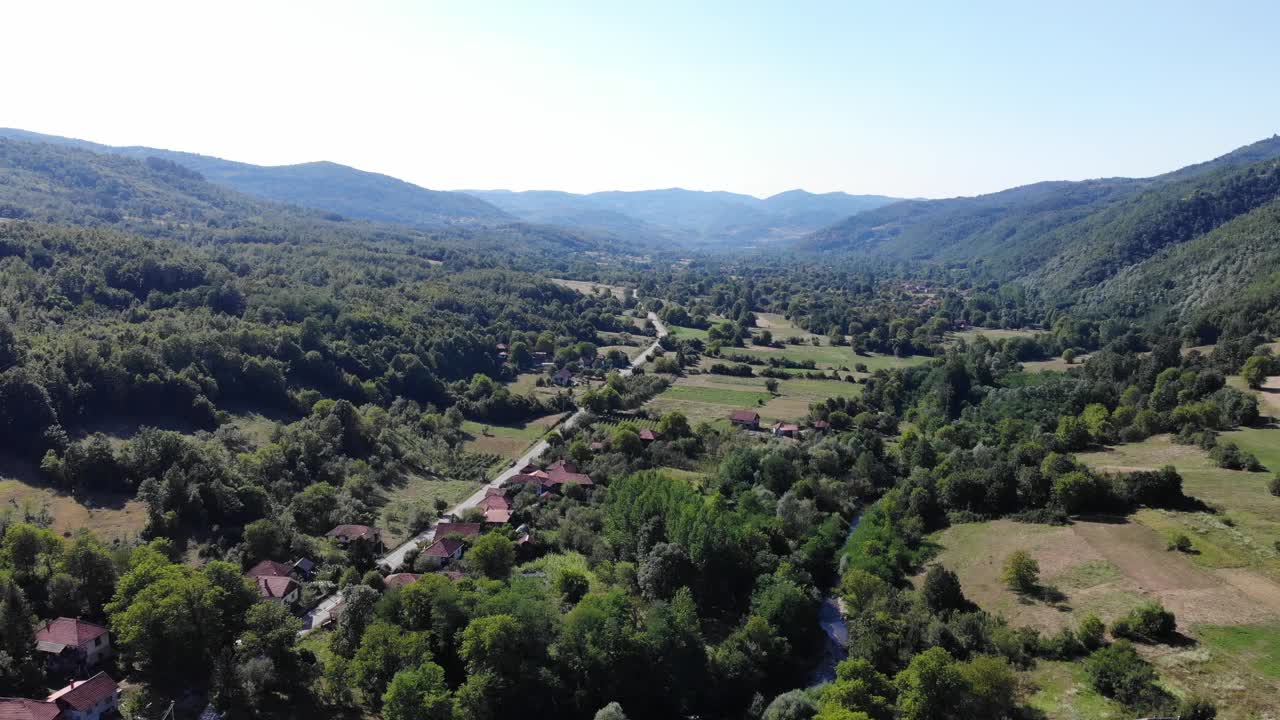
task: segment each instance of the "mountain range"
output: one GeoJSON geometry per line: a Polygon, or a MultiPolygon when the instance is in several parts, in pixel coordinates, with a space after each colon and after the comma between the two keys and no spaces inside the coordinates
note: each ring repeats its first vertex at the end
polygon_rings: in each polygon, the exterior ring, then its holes
{"type": "Polygon", "coordinates": [[[708,192],[674,188],[648,191],[611,191],[583,194],[552,191],[466,190],[462,191],[485,200],[514,216],[532,222],[583,228],[625,237],[658,237],[680,244],[747,246],[795,239],[861,212],[897,202],[896,198],[874,195],[851,195],[839,192],[816,194],[800,190],[792,190],[762,199],[753,196],[720,191],[708,192]]]}
{"type": "Polygon", "coordinates": [[[1164,308],[1187,311],[1225,300],[1280,266],[1280,137],[1270,137],[1212,160],[1151,178],[1116,178],[1069,182],[1045,182],[975,197],[901,202],[860,213],[797,241],[796,249],[826,255],[837,253],[916,261],[966,264],[985,268],[1002,280],[1022,282],[1040,289],[1056,302],[1092,306],[1104,311],[1140,315],[1164,308]]]}
{"type": "Polygon", "coordinates": [[[859,212],[896,201],[883,196],[854,196],[841,193],[813,194],[798,189],[763,199],[726,192],[704,192],[675,189],[629,192],[616,191],[582,195],[551,191],[443,191],[426,189],[395,178],[325,161],[279,166],[261,166],[192,153],[141,146],[114,146],[17,129],[0,129],[0,137],[74,147],[99,153],[168,160],[198,173],[205,179],[259,199],[322,210],[342,217],[403,225],[420,229],[455,226],[498,226],[514,222],[559,226],[585,235],[646,245],[751,244],[797,238],[859,212]]]}

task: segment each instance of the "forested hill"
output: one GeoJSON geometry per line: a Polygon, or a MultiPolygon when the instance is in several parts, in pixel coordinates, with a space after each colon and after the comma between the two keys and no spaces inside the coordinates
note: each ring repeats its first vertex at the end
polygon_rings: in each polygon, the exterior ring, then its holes
{"type": "MultiPolygon", "coordinates": [[[[1183,244],[1205,238],[1196,245],[1199,262],[1205,268],[1220,268],[1244,241],[1232,233],[1246,229],[1253,234],[1267,222],[1267,213],[1243,219],[1280,198],[1280,137],[1268,138],[1213,160],[1152,178],[1040,183],[977,197],[904,202],[861,213],[803,239],[798,246],[809,251],[852,253],[901,259],[963,263],[982,266],[999,277],[1033,283],[1058,300],[1099,302],[1099,298],[1111,298],[1116,307],[1140,315],[1158,307],[1203,305],[1203,288],[1163,275],[1179,261],[1159,259],[1183,244]],[[1134,288],[1164,287],[1166,279],[1175,281],[1174,292],[1135,294],[1134,288]]],[[[1236,262],[1234,271],[1219,274],[1216,291],[1238,289],[1256,280],[1264,267],[1236,262]]]]}
{"type": "Polygon", "coordinates": [[[513,222],[495,226],[467,225],[425,230],[346,219],[337,214],[264,201],[207,181],[198,172],[160,157],[138,159],[71,146],[0,139],[0,218],[84,225],[107,225],[150,236],[190,242],[255,242],[264,243],[388,241],[415,248],[414,252],[440,259],[451,249],[465,250],[465,263],[490,262],[479,254],[488,251],[496,256],[521,257],[526,268],[532,255],[538,255],[557,265],[574,261],[575,253],[596,252],[604,247],[600,241],[570,230],[513,222]]]}
{"type": "Polygon", "coordinates": [[[464,190],[490,202],[515,216],[534,222],[556,224],[635,238],[660,238],[672,243],[710,245],[763,243],[797,238],[847,216],[895,202],[894,198],[875,195],[852,195],[838,192],[819,194],[793,190],[762,199],[747,195],[725,192],[704,192],[673,188],[647,191],[612,191],[584,194],[550,191],[464,190]]]}
{"type": "Polygon", "coordinates": [[[257,198],[324,210],[345,217],[426,228],[454,225],[509,223],[513,218],[488,202],[462,193],[429,190],[386,175],[368,172],[331,162],[315,162],[293,165],[266,167],[195,154],[145,147],[117,147],[14,129],[0,129],[0,136],[18,140],[44,142],[143,159],[153,157],[171,161],[201,174],[205,179],[257,198]]]}

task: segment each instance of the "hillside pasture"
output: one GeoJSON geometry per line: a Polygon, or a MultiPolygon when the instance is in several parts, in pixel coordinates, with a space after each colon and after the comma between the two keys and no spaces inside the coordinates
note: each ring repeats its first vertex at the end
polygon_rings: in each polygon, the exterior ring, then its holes
{"type": "Polygon", "coordinates": [[[551,282],[571,289],[586,295],[591,295],[596,294],[601,290],[605,290],[620,300],[624,300],[626,296],[626,288],[620,286],[601,283],[593,281],[584,281],[555,278],[550,278],[551,282]]]}
{"type": "Polygon", "coordinates": [[[46,518],[52,530],[67,537],[82,529],[88,530],[104,543],[127,542],[137,539],[146,525],[147,513],[145,504],[131,497],[112,493],[90,493],[80,496],[72,496],[42,482],[35,464],[3,454],[0,458],[0,515],[16,520],[46,518]]]}
{"type": "Polygon", "coordinates": [[[535,442],[543,436],[561,420],[565,414],[561,413],[544,416],[518,426],[487,425],[476,421],[465,420],[462,427],[468,438],[463,445],[468,452],[496,455],[507,460],[518,458],[535,442]]]}

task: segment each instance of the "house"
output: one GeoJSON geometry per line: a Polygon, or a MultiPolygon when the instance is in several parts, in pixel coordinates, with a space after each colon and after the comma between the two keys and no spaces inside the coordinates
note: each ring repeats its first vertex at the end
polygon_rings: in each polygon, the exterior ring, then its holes
{"type": "Polygon", "coordinates": [[[268,601],[286,605],[292,605],[299,601],[302,587],[291,577],[285,576],[259,576],[254,579],[261,596],[268,601]]]}
{"type": "Polygon", "coordinates": [[[831,429],[831,423],[825,420],[817,420],[812,423],[813,429],[820,433],[825,433],[831,429]]]}
{"type": "Polygon", "coordinates": [[[59,714],[47,716],[51,720],[99,720],[104,717],[113,717],[118,714],[119,692],[117,683],[103,671],[86,680],[75,681],[49,696],[48,701],[59,710],[59,714]]]}
{"type": "Polygon", "coordinates": [[[574,381],[574,375],[568,368],[562,368],[552,376],[552,381],[556,384],[562,386],[571,386],[574,381]]]}
{"type": "Polygon", "coordinates": [[[270,560],[263,560],[251,568],[246,574],[250,577],[254,578],[268,576],[287,577],[293,572],[293,566],[286,564],[270,560]]]}
{"type": "Polygon", "coordinates": [[[383,548],[382,534],[379,529],[364,525],[348,524],[342,524],[325,533],[327,537],[334,538],[340,545],[345,547],[354,541],[360,541],[369,542],[379,549],[383,548]]]}
{"type": "Polygon", "coordinates": [[[499,492],[492,494],[487,494],[478,505],[484,512],[486,524],[504,524],[510,521],[511,509],[510,502],[499,492]]]}
{"type": "Polygon", "coordinates": [[[113,655],[109,631],[103,626],[73,618],[59,617],[38,627],[35,634],[37,651],[45,655],[47,668],[56,673],[79,673],[97,665],[100,661],[113,655]]]}
{"type": "Polygon", "coordinates": [[[540,468],[532,463],[528,463],[522,467],[518,470],[518,474],[529,475],[540,470],[540,468]]]}
{"type": "Polygon", "coordinates": [[[572,463],[561,462],[548,468],[547,477],[542,483],[544,489],[556,489],[564,485],[573,485],[590,486],[594,484],[589,475],[577,472],[577,465],[572,463]]]}
{"type": "Polygon", "coordinates": [[[396,573],[387,576],[384,580],[385,585],[388,589],[395,588],[403,588],[417,581],[422,575],[411,573],[396,573]]]}
{"type": "Polygon", "coordinates": [[[645,428],[640,430],[639,437],[644,445],[648,445],[661,438],[660,434],[647,428],[645,428]]]}
{"type": "Polygon", "coordinates": [[[435,532],[435,538],[443,538],[455,535],[464,537],[473,538],[479,536],[483,528],[481,523],[453,522],[441,522],[436,525],[435,532]]]}
{"type": "Polygon", "coordinates": [[[590,443],[589,448],[592,452],[599,452],[605,450],[605,444],[600,441],[594,441],[590,443]]]}
{"type": "Polygon", "coordinates": [[[430,567],[439,568],[451,562],[461,560],[465,544],[455,537],[444,537],[434,542],[421,553],[419,557],[430,567]]]}
{"type": "Polygon", "coordinates": [[[0,698],[0,718],[7,720],[61,720],[63,716],[60,709],[55,703],[25,699],[11,698],[0,698]]]}
{"type": "Polygon", "coordinates": [[[794,423],[788,423],[778,422],[773,429],[773,435],[777,437],[784,437],[793,438],[798,436],[800,429],[798,425],[794,423]]]}
{"type": "Polygon", "coordinates": [[[291,575],[300,580],[309,580],[313,577],[316,567],[316,562],[304,557],[295,562],[292,567],[291,575]]]}
{"type": "Polygon", "coordinates": [[[729,418],[732,425],[746,429],[753,430],[759,430],[759,425],[760,417],[758,413],[750,410],[736,410],[730,414],[729,418]]]}

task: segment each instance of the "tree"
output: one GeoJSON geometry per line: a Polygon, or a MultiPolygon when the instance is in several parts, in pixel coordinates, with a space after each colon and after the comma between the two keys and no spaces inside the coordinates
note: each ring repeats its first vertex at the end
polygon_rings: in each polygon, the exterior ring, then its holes
{"type": "Polygon", "coordinates": [[[1009,588],[1019,593],[1032,593],[1037,589],[1039,578],[1039,564],[1026,550],[1017,550],[1006,559],[1003,567],[1002,580],[1009,588]]]}
{"type": "Polygon", "coordinates": [[[599,710],[594,716],[594,720],[628,720],[620,704],[616,702],[611,702],[599,710]]]}
{"type": "Polygon", "coordinates": [[[373,622],[375,609],[378,599],[378,592],[363,584],[347,588],[344,592],[344,604],[330,643],[335,654],[348,658],[352,657],[358,649],[365,630],[373,622]]]}
{"type": "Polygon", "coordinates": [[[769,393],[776,394],[779,388],[780,384],[778,380],[774,378],[767,378],[765,381],[765,387],[769,393]]]}
{"type": "Polygon", "coordinates": [[[694,568],[684,548],[679,545],[668,543],[657,543],[646,554],[639,569],[637,578],[642,594],[652,600],[663,600],[671,598],[680,587],[686,586],[692,583],[694,568]]]}
{"type": "Polygon", "coordinates": [[[1126,640],[1120,640],[1113,644],[1096,650],[1085,660],[1085,670],[1095,690],[1108,697],[1112,697],[1127,705],[1138,705],[1151,696],[1155,689],[1156,673],[1150,664],[1138,654],[1131,643],[1126,640]]]}
{"type": "Polygon", "coordinates": [[[962,717],[962,711],[968,700],[968,683],[954,659],[945,649],[933,647],[913,657],[908,666],[894,678],[894,683],[898,691],[896,706],[898,717],[904,720],[938,720],[962,717]]]}
{"type": "Polygon", "coordinates": [[[670,412],[663,416],[659,423],[658,430],[663,437],[669,439],[677,439],[690,436],[692,433],[687,418],[683,413],[677,412],[670,412]]]}
{"type": "Polygon", "coordinates": [[[1090,652],[1102,646],[1105,642],[1105,624],[1095,615],[1091,613],[1083,618],[1076,633],[1077,638],[1083,647],[1090,652]]]}
{"type": "Polygon", "coordinates": [[[1171,636],[1176,632],[1176,619],[1174,614],[1156,601],[1150,601],[1136,607],[1125,616],[1116,620],[1112,627],[1112,634],[1117,637],[1146,642],[1158,642],[1171,636]]]}
{"type": "Polygon", "coordinates": [[[303,491],[294,496],[291,505],[295,521],[302,532],[311,535],[322,535],[334,526],[332,514],[337,504],[337,488],[327,483],[316,483],[306,487],[303,491]]]}
{"type": "Polygon", "coordinates": [[[817,718],[841,719],[851,717],[848,713],[865,713],[864,717],[886,720],[893,717],[893,702],[896,691],[890,679],[880,672],[868,661],[862,658],[853,658],[837,664],[835,680],[823,688],[820,697],[820,712],[817,718]]]}
{"type": "Polygon", "coordinates": [[[348,671],[353,685],[361,690],[366,701],[375,709],[392,679],[400,671],[416,667],[430,659],[429,639],[425,633],[404,632],[399,626],[384,622],[374,622],[364,631],[359,647],[348,666],[348,671]]]}
{"type": "Polygon", "coordinates": [[[508,538],[498,533],[488,533],[479,538],[467,552],[467,563],[487,577],[494,579],[502,579],[507,577],[510,573],[515,561],[515,547],[513,542],[508,538]]]}
{"type": "Polygon", "coordinates": [[[1055,434],[1055,438],[1062,449],[1068,451],[1078,451],[1087,448],[1090,441],[1090,434],[1089,429],[1084,420],[1076,416],[1067,415],[1060,417],[1055,434]]]}
{"type": "Polygon", "coordinates": [[[590,589],[589,581],[585,573],[575,568],[565,568],[557,576],[555,580],[555,590],[567,604],[576,604],[590,589]]]}
{"type": "Polygon", "coordinates": [[[1009,717],[1016,706],[1016,698],[1018,687],[1018,681],[1006,658],[990,655],[978,655],[959,666],[960,674],[967,686],[968,698],[965,716],[977,718],[1000,718],[1009,717]]]}
{"type": "Polygon", "coordinates": [[[1243,378],[1249,387],[1256,390],[1262,388],[1266,381],[1271,363],[1269,358],[1255,355],[1248,358],[1243,365],[1241,372],[1243,378]]]}
{"type": "Polygon", "coordinates": [[[391,680],[382,698],[382,717],[386,720],[450,720],[453,716],[453,708],[443,668],[432,662],[425,662],[415,668],[399,671],[391,680]]]}
{"type": "Polygon", "coordinates": [[[966,607],[968,603],[962,591],[958,577],[955,573],[940,565],[932,565],[926,574],[921,590],[921,594],[929,608],[935,612],[940,612],[958,610],[966,607]]]}

